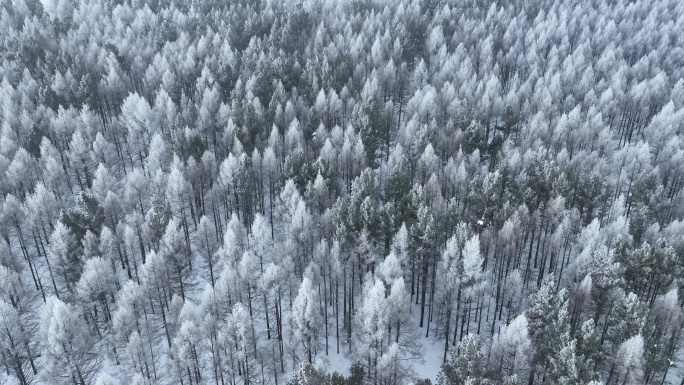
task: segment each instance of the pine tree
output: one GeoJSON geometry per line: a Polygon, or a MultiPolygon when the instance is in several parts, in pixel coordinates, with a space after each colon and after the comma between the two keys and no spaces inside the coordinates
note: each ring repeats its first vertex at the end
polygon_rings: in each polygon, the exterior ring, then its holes
{"type": "Polygon", "coordinates": [[[566,290],[556,291],[554,277],[551,275],[546,277],[541,287],[528,298],[529,307],[525,314],[528,321],[528,330],[534,351],[531,362],[530,382],[535,378],[548,379],[555,381],[572,381],[576,376],[575,349],[575,343],[570,334],[570,326],[567,308],[568,303],[566,290]]]}
{"type": "Polygon", "coordinates": [[[474,337],[470,335],[466,335],[460,343],[458,350],[452,350],[450,360],[443,364],[437,380],[437,385],[459,385],[464,384],[485,385],[489,385],[493,384],[486,362],[486,358],[482,352],[479,341],[474,337]]]}

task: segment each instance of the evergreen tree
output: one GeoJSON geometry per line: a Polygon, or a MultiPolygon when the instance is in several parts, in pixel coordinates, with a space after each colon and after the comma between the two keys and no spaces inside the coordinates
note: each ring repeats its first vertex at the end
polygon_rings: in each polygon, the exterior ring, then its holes
{"type": "Polygon", "coordinates": [[[452,350],[451,356],[448,362],[444,363],[438,376],[437,384],[441,385],[456,385],[467,384],[486,385],[493,384],[486,362],[486,358],[477,339],[471,335],[467,335],[459,344],[458,350],[452,350]]]}

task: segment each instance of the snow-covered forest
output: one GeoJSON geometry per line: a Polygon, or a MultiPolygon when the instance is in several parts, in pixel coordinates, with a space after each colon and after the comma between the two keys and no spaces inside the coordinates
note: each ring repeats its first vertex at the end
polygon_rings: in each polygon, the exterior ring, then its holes
{"type": "Polygon", "coordinates": [[[151,0],[4,0],[0,10],[0,385],[390,385],[421,384],[684,385],[684,2],[680,0],[151,0]]]}

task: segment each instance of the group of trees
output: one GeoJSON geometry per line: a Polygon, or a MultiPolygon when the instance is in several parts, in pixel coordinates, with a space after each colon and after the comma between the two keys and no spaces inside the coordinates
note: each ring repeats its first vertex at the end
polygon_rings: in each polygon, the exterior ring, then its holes
{"type": "Polygon", "coordinates": [[[684,2],[608,0],[477,1],[421,0],[190,1],[16,0],[0,4],[0,362],[0,380],[18,384],[133,385],[172,384],[406,384],[416,379],[415,366],[427,345],[439,348],[440,384],[684,384],[682,353],[684,249],[684,2]],[[349,373],[328,374],[322,365],[333,352],[355,363],[349,373]]]}

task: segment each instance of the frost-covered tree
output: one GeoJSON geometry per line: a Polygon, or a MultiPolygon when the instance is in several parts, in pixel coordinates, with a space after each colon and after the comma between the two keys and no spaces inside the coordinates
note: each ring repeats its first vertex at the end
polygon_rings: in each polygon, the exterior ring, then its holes
{"type": "MultiPolygon", "coordinates": [[[[16,310],[33,350],[44,341],[33,329],[37,311],[52,294],[73,307],[98,342],[94,353],[105,361],[102,372],[135,384],[280,383],[289,376],[285,363],[294,349],[305,362],[307,347],[288,338],[295,300],[305,278],[322,322],[313,335],[312,362],[321,357],[324,334],[328,353],[331,335],[361,361],[346,382],[388,384],[415,382],[411,372],[425,345],[439,343],[443,361],[471,333],[485,346],[487,379],[500,383],[679,383],[683,341],[680,335],[684,201],[684,87],[680,32],[684,9],[674,0],[525,2],[351,1],[220,2],[197,0],[192,3],[49,0],[14,0],[0,12],[0,267],[0,298],[16,310]],[[643,378],[632,369],[621,346],[640,334],[643,338],[643,378]],[[531,345],[527,362],[519,351],[523,316],[531,345]]],[[[26,382],[60,383],[42,374],[45,355],[35,351],[37,377],[26,382]]],[[[315,366],[311,378],[326,383],[342,380],[315,366]]],[[[21,382],[14,367],[0,373],[0,382],[21,382]]]]}
{"type": "Polygon", "coordinates": [[[186,178],[179,168],[177,157],[169,174],[166,186],[166,199],[169,204],[170,209],[174,219],[182,228],[184,235],[184,240],[186,243],[186,248],[190,249],[190,221],[196,221],[192,201],[192,196],[191,187],[186,178]]]}
{"type": "Polygon", "coordinates": [[[292,304],[292,309],[289,322],[291,329],[291,338],[293,346],[293,359],[295,364],[305,360],[309,363],[312,363],[317,351],[318,343],[318,337],[323,328],[323,321],[319,305],[318,292],[314,285],[313,268],[310,264],[303,278],[296,296],[292,304]]]}
{"type": "Polygon", "coordinates": [[[95,382],[96,385],[119,385],[121,382],[115,377],[111,375],[106,372],[103,371],[98,374],[96,379],[95,382]]]}
{"type": "Polygon", "coordinates": [[[220,240],[217,235],[214,226],[209,221],[211,220],[206,216],[202,216],[199,222],[196,234],[195,233],[196,243],[196,249],[201,258],[205,268],[208,270],[209,280],[212,286],[215,284],[215,275],[219,269],[219,255],[218,251],[220,246],[220,240]]]}
{"type": "Polygon", "coordinates": [[[682,331],[682,308],[677,290],[673,288],[668,292],[657,297],[654,302],[649,312],[645,329],[652,333],[645,333],[647,337],[644,343],[644,375],[646,381],[653,381],[662,376],[663,379],[667,377],[667,373],[671,370],[672,362],[674,362],[674,354],[677,349],[677,341],[682,331]]]}
{"type": "Polygon", "coordinates": [[[52,271],[56,279],[61,281],[66,292],[73,293],[82,271],[83,267],[83,262],[78,254],[78,247],[76,239],[68,227],[62,221],[58,221],[55,226],[54,230],[50,236],[49,260],[52,271]]]}
{"type": "Polygon", "coordinates": [[[178,329],[172,343],[172,372],[177,372],[179,377],[179,382],[197,383],[202,380],[202,363],[203,341],[200,327],[201,327],[196,308],[190,301],[185,301],[178,318],[178,329]]]}
{"type": "Polygon", "coordinates": [[[575,355],[575,342],[570,334],[569,318],[567,308],[567,294],[564,289],[559,292],[556,291],[554,277],[548,275],[541,287],[528,298],[529,306],[525,314],[528,326],[528,331],[534,352],[531,359],[530,382],[537,378],[551,377],[555,381],[567,381],[574,377],[576,372],[575,355]]]}
{"type": "Polygon", "coordinates": [[[460,286],[463,275],[463,261],[461,255],[461,246],[458,239],[454,234],[447,242],[446,247],[442,254],[439,267],[439,277],[442,283],[441,290],[438,290],[444,305],[445,317],[444,335],[445,345],[443,362],[447,362],[446,361],[451,339],[451,324],[455,318],[457,328],[458,322],[459,311],[457,307],[454,311],[454,306],[460,302],[461,290],[460,286]]]}
{"type": "Polygon", "coordinates": [[[159,254],[169,264],[172,281],[174,285],[171,290],[179,294],[184,298],[191,282],[191,275],[193,255],[189,249],[182,234],[182,230],[175,220],[172,219],[167,226],[160,244],[160,249],[159,254]]]}
{"type": "Polygon", "coordinates": [[[447,362],[443,364],[438,377],[437,384],[442,385],[472,384],[481,385],[488,385],[493,384],[486,362],[486,358],[481,350],[481,346],[477,339],[471,335],[467,335],[459,344],[459,350],[452,350],[451,358],[447,362]]]}
{"type": "Polygon", "coordinates": [[[55,297],[49,297],[42,310],[40,322],[40,334],[42,338],[42,355],[45,360],[45,367],[41,373],[42,378],[46,381],[59,384],[85,384],[93,381],[98,372],[102,358],[97,352],[95,341],[77,307],[63,302],[55,297]]]}
{"type": "Polygon", "coordinates": [[[85,310],[84,313],[93,323],[98,332],[103,328],[108,329],[111,321],[112,313],[112,303],[119,283],[111,267],[111,262],[99,257],[94,257],[86,261],[80,278],[76,285],[76,297],[85,310]]]}
{"type": "MultiPolygon", "coordinates": [[[[480,249],[480,240],[478,235],[476,234],[464,244],[462,252],[463,263],[463,270],[461,278],[460,287],[464,300],[463,311],[463,315],[467,315],[467,322],[466,317],[462,317],[461,332],[461,336],[469,333],[470,327],[470,320],[473,302],[475,302],[475,307],[474,312],[477,314],[482,312],[481,296],[484,284],[484,274],[482,270],[484,261],[480,249]]],[[[477,319],[482,319],[480,314],[477,319]]]]}
{"type": "Polygon", "coordinates": [[[35,377],[38,373],[38,367],[36,361],[38,352],[35,346],[35,341],[32,341],[30,333],[35,329],[27,317],[21,315],[17,308],[4,300],[0,301],[0,326],[2,330],[0,337],[0,349],[2,349],[1,361],[2,367],[16,379],[20,385],[29,385],[35,381],[35,377]]]}
{"type": "Polygon", "coordinates": [[[525,372],[528,368],[531,349],[531,342],[528,336],[528,331],[527,318],[523,315],[519,315],[507,325],[501,328],[499,332],[493,336],[489,354],[489,361],[493,369],[502,376],[518,375],[519,377],[523,377],[525,372]]]}
{"type": "Polygon", "coordinates": [[[614,377],[617,383],[628,384],[639,384],[644,383],[643,361],[644,349],[644,338],[640,335],[635,335],[620,344],[606,382],[611,384],[614,377]]]}
{"type": "Polygon", "coordinates": [[[231,369],[229,372],[232,378],[237,379],[239,375],[245,383],[253,383],[259,378],[257,357],[256,356],[256,337],[253,327],[253,321],[246,306],[240,303],[236,303],[226,321],[226,326],[225,330],[219,337],[221,343],[227,354],[227,362],[230,362],[231,369]]]}
{"type": "Polygon", "coordinates": [[[383,283],[369,275],[366,279],[362,296],[363,301],[356,314],[355,319],[356,325],[353,337],[353,345],[359,360],[366,369],[367,373],[370,378],[377,378],[379,373],[378,360],[383,353],[383,341],[385,347],[389,345],[390,341],[385,334],[388,326],[388,321],[386,318],[388,304],[385,298],[385,289],[383,283]]]}

